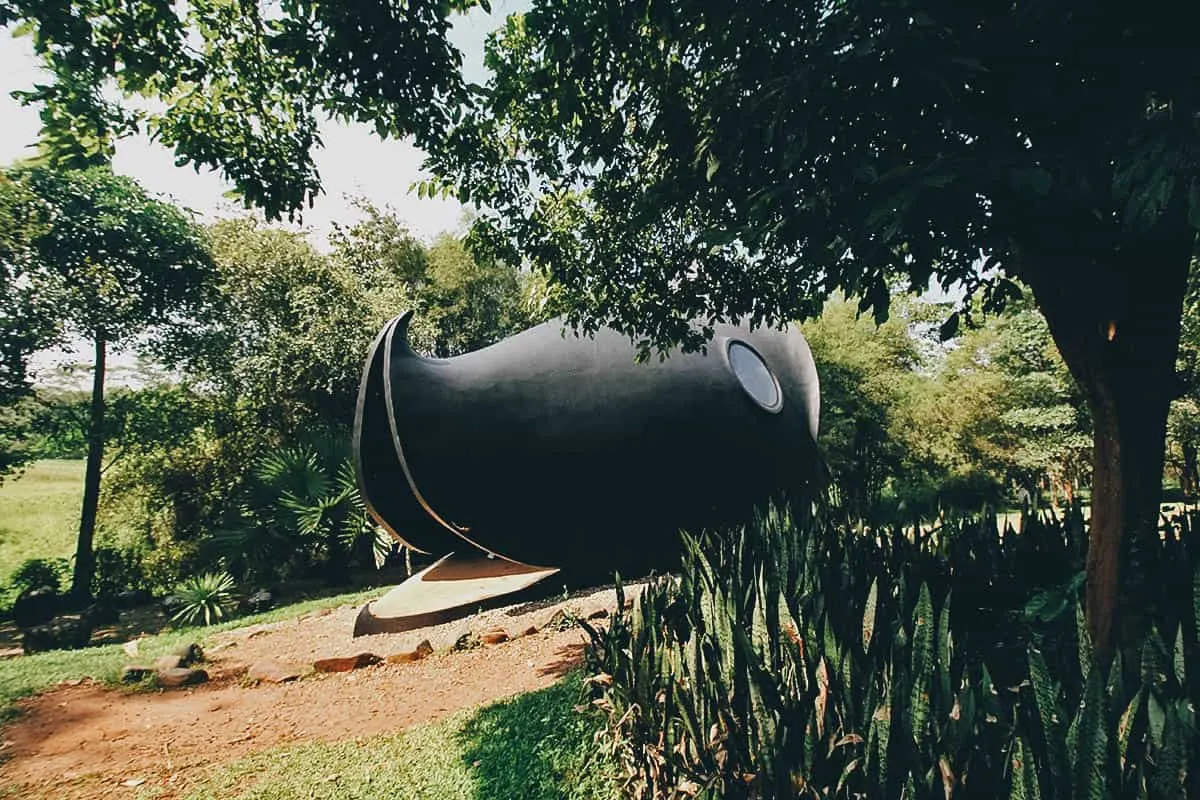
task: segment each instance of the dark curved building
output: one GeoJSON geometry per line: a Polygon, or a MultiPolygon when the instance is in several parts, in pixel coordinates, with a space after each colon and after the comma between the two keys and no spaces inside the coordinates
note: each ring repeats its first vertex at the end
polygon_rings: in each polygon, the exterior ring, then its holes
{"type": "Polygon", "coordinates": [[[360,490],[375,518],[397,538],[417,551],[440,554],[474,548],[522,564],[561,568],[571,575],[637,574],[678,561],[679,532],[746,520],[754,507],[781,493],[800,494],[824,476],[816,445],[819,401],[818,379],[809,348],[795,325],[781,331],[719,325],[704,354],[675,352],[666,359],[637,363],[630,339],[608,328],[591,338],[577,336],[556,319],[478,351],[449,359],[424,359],[405,341],[411,311],[388,323],[374,342],[363,376],[353,432],[360,490]]]}

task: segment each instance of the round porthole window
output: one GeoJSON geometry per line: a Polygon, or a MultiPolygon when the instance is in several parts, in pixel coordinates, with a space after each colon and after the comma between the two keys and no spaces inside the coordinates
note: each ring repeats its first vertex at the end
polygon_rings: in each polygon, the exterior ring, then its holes
{"type": "Polygon", "coordinates": [[[778,411],[782,406],[782,394],[777,380],[763,359],[754,349],[739,341],[731,341],[727,350],[730,367],[745,392],[759,405],[770,412],[778,411]]]}

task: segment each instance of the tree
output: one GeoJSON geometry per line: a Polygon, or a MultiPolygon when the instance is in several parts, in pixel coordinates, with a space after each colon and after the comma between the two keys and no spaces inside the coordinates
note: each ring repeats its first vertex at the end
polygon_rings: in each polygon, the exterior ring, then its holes
{"type": "Polygon", "coordinates": [[[508,263],[469,250],[462,238],[448,233],[440,235],[427,249],[415,239],[395,213],[359,199],[356,204],[365,217],[351,227],[336,226],[331,239],[334,258],[354,274],[369,294],[401,293],[418,315],[417,323],[430,331],[433,339],[428,345],[418,340],[414,346],[442,358],[485,347],[544,318],[529,302],[536,292],[530,277],[508,263]]]}
{"type": "Polygon", "coordinates": [[[869,320],[859,316],[853,304],[842,298],[831,299],[821,316],[801,327],[820,370],[821,393],[820,440],[840,505],[852,518],[876,522],[880,500],[886,488],[900,473],[906,454],[905,440],[899,428],[907,416],[902,409],[923,379],[915,372],[921,355],[908,329],[908,321],[899,315],[878,328],[869,320]]]}
{"type": "Polygon", "coordinates": [[[1094,423],[1094,494],[1085,597],[1090,628],[1102,660],[1114,653],[1121,562],[1129,549],[1155,535],[1164,439],[1187,268],[1200,215],[1197,63],[1188,33],[1197,19],[1192,7],[1158,2],[1136,9],[1067,0],[1043,3],[851,2],[802,4],[675,2],[537,2],[526,16],[512,16],[487,53],[494,75],[477,107],[436,145],[430,165],[439,176],[426,190],[448,189],[487,210],[477,229],[504,252],[521,252],[555,275],[580,321],[612,323],[653,343],[692,342],[715,320],[734,317],[776,323],[813,314],[832,291],[846,291],[884,319],[893,282],[900,277],[911,290],[959,284],[989,312],[1019,295],[1013,276],[1029,285],[1066,363],[1085,394],[1094,423]]]}
{"type": "Polygon", "coordinates": [[[41,105],[43,157],[53,166],[79,166],[109,159],[115,139],[147,125],[153,137],[174,150],[180,162],[219,169],[248,203],[262,206],[271,217],[294,212],[311,203],[321,186],[311,153],[320,143],[318,124],[320,116],[367,123],[382,137],[417,134],[419,144],[428,132],[448,127],[467,90],[460,74],[462,56],[447,40],[451,14],[488,4],[483,0],[411,0],[405,3],[290,0],[265,6],[254,3],[190,3],[17,0],[0,0],[0,27],[17,23],[47,67],[52,79],[21,94],[27,102],[41,105]],[[128,96],[163,101],[162,110],[146,111],[147,104],[123,102],[128,96]]]}
{"type": "MultiPolygon", "coordinates": [[[[401,282],[390,282],[349,269],[340,259],[319,253],[298,234],[264,225],[249,219],[222,220],[209,228],[208,237],[218,276],[215,289],[220,299],[196,319],[197,330],[187,347],[176,348],[181,357],[177,362],[190,376],[219,390],[231,404],[239,404],[256,418],[258,425],[275,434],[293,433],[316,421],[331,426],[351,424],[363,360],[373,337],[389,318],[414,303],[411,293],[401,282]]],[[[418,343],[432,339],[419,324],[413,328],[418,343]]]]}
{"type": "Polygon", "coordinates": [[[46,210],[26,186],[0,173],[0,432],[0,479],[21,467],[31,457],[18,432],[25,417],[13,407],[20,400],[30,394],[31,384],[28,368],[30,356],[54,338],[54,318],[37,276],[29,270],[30,240],[42,230],[46,210]]]}
{"type": "Polygon", "coordinates": [[[90,342],[94,352],[92,389],[87,426],[88,453],[80,525],[71,594],[79,603],[89,598],[94,566],[93,544],[104,454],[106,421],[105,376],[109,348],[153,349],[164,328],[181,325],[188,314],[205,305],[211,265],[198,228],[178,208],[148,196],[133,180],[115,175],[105,166],[81,171],[62,171],[38,167],[14,176],[46,210],[46,226],[31,238],[23,274],[36,281],[49,308],[54,310],[57,337],[77,336],[90,342]]]}

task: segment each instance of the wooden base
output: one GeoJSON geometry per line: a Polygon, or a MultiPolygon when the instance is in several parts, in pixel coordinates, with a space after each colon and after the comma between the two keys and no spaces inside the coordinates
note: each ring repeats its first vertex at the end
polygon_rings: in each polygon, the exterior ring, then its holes
{"type": "Polygon", "coordinates": [[[540,568],[476,554],[462,556],[452,553],[397,586],[381,598],[363,607],[356,620],[353,635],[358,636],[385,633],[397,633],[447,622],[466,616],[479,610],[519,602],[535,592],[545,592],[549,587],[537,585],[560,571],[556,568],[540,568]]]}

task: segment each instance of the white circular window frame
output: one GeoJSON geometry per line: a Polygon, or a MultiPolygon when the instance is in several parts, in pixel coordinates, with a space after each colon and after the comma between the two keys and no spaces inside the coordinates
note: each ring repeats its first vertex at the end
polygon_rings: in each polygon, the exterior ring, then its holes
{"type": "Polygon", "coordinates": [[[741,390],[756,406],[770,413],[777,414],[782,410],[784,403],[784,393],[776,375],[766,360],[756,348],[744,340],[731,338],[726,341],[723,349],[726,365],[738,384],[741,390]],[[748,389],[742,377],[734,366],[731,350],[736,346],[743,347],[756,357],[771,380],[775,391],[776,402],[772,404],[765,404],[748,389]]]}

